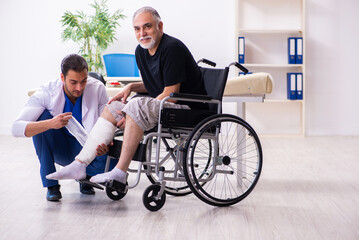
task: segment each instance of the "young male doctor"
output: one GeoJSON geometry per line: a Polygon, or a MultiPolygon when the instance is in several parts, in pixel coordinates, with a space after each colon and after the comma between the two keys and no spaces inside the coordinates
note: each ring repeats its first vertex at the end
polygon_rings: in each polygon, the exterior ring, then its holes
{"type": "MultiPolygon", "coordinates": [[[[71,135],[65,127],[71,118],[75,118],[84,128],[88,133],[92,129],[107,103],[109,99],[106,92],[105,87],[99,80],[92,78],[88,76],[88,66],[86,60],[82,57],[76,54],[72,54],[65,57],[62,61],[60,78],[55,80],[50,81],[44,85],[31,96],[13,124],[12,129],[13,136],[18,137],[32,137],[34,145],[40,164],[40,173],[43,186],[48,188],[46,199],[49,201],[57,201],[62,198],[58,181],[46,179],[46,175],[55,172],[55,163],[65,166],[72,162],[77,154],[81,151],[82,147],[75,137],[71,135]]],[[[106,145],[102,144],[97,147],[97,156],[93,159],[92,163],[87,166],[86,173],[91,176],[104,172],[108,148],[106,145]]],[[[84,194],[95,194],[94,189],[88,185],[80,184],[80,192],[84,194]]]]}

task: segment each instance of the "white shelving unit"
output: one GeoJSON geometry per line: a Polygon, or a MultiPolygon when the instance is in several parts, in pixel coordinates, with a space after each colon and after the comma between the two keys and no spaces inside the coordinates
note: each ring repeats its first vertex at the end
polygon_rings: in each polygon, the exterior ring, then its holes
{"type": "MultiPolygon", "coordinates": [[[[264,103],[246,103],[246,117],[248,121],[256,130],[260,135],[305,135],[305,29],[305,0],[236,0],[235,12],[236,20],[236,37],[245,37],[245,62],[243,65],[248,68],[250,72],[268,72],[273,76],[274,82],[274,86],[272,94],[268,94],[264,103]],[[303,100],[287,100],[287,72],[301,72],[303,75],[303,100]],[[303,37],[303,64],[288,64],[288,37],[303,37]]],[[[236,59],[238,59],[238,41],[236,44],[236,59]]]]}

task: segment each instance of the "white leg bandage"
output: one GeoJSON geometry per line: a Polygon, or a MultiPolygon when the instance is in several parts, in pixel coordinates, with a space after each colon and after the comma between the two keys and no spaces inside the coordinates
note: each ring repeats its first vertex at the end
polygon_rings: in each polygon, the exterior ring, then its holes
{"type": "Polygon", "coordinates": [[[87,165],[88,165],[93,161],[96,156],[96,150],[98,145],[104,144],[109,145],[110,143],[113,139],[116,128],[112,123],[105,119],[100,117],[92,129],[82,149],[75,159],[79,160],[87,165]]]}

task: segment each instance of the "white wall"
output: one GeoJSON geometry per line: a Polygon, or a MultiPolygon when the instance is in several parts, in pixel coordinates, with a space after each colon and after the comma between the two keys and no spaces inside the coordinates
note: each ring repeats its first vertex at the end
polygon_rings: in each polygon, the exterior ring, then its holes
{"type": "Polygon", "coordinates": [[[307,100],[306,110],[307,130],[308,135],[359,135],[359,100],[358,96],[359,84],[359,77],[357,73],[359,66],[359,1],[347,0],[307,0],[307,17],[306,21],[307,45],[306,51],[307,55],[306,60],[307,78],[306,82],[307,100]]]}
{"type": "MultiPolygon", "coordinates": [[[[62,29],[59,21],[66,9],[70,11],[81,10],[87,12],[91,10],[90,4],[93,0],[84,0],[78,1],[68,0],[56,1],[34,0],[30,1],[24,0],[16,0],[12,1],[0,1],[0,54],[0,79],[1,83],[0,106],[2,114],[0,121],[0,134],[10,134],[10,128],[13,121],[28,98],[27,91],[59,76],[61,59],[66,55],[78,51],[77,45],[70,42],[63,42],[60,38],[62,29]]],[[[117,37],[118,41],[106,51],[111,52],[133,53],[137,44],[132,27],[132,16],[134,11],[145,5],[150,5],[157,9],[163,20],[165,32],[182,40],[192,52],[196,60],[205,57],[215,61],[222,67],[234,59],[233,47],[235,43],[235,37],[233,29],[234,19],[233,9],[234,3],[230,1],[223,2],[211,0],[190,1],[142,0],[137,1],[129,0],[108,0],[109,10],[122,9],[127,18],[122,22],[117,37]]]]}
{"type": "MultiPolygon", "coordinates": [[[[348,0],[307,0],[307,17],[306,21],[307,35],[307,81],[306,131],[307,135],[359,135],[359,113],[358,108],[359,102],[356,92],[359,86],[359,81],[356,76],[356,67],[359,66],[358,29],[359,17],[357,13],[359,9],[359,2],[348,0]]],[[[21,0],[13,1],[0,1],[0,52],[2,56],[0,60],[0,79],[1,83],[0,106],[2,114],[0,121],[0,134],[10,134],[10,126],[27,99],[27,91],[59,76],[61,59],[67,54],[77,52],[77,46],[70,42],[63,43],[60,38],[61,28],[60,19],[65,10],[73,11],[78,10],[90,11],[90,0],[72,1],[68,0],[56,1],[35,0],[31,1],[21,0]]],[[[163,20],[166,32],[181,39],[189,48],[196,59],[205,57],[216,61],[220,67],[224,66],[235,59],[234,1],[202,0],[193,1],[139,0],[108,0],[109,9],[124,9],[124,14],[128,16],[121,24],[116,43],[106,51],[132,53],[137,44],[132,29],[132,15],[135,10],[144,5],[151,5],[158,10],[163,20]]]]}

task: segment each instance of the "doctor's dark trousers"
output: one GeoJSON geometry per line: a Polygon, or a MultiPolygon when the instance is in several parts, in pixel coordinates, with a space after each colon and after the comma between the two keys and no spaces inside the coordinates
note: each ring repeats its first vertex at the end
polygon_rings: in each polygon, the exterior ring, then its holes
{"type": "MultiPolygon", "coordinates": [[[[45,176],[56,171],[55,164],[56,163],[62,166],[65,166],[73,162],[75,158],[81,150],[83,148],[78,141],[69,133],[65,127],[58,129],[51,129],[32,137],[37,156],[40,162],[40,173],[43,187],[50,187],[58,184],[58,180],[47,180],[45,176]]],[[[86,174],[92,176],[104,172],[107,158],[107,154],[96,157],[92,163],[88,167],[87,165],[86,174]]],[[[45,120],[53,118],[49,111],[45,110],[39,118],[38,121],[45,120]]],[[[110,170],[114,167],[117,161],[116,159],[111,159],[110,166],[110,170]]]]}

